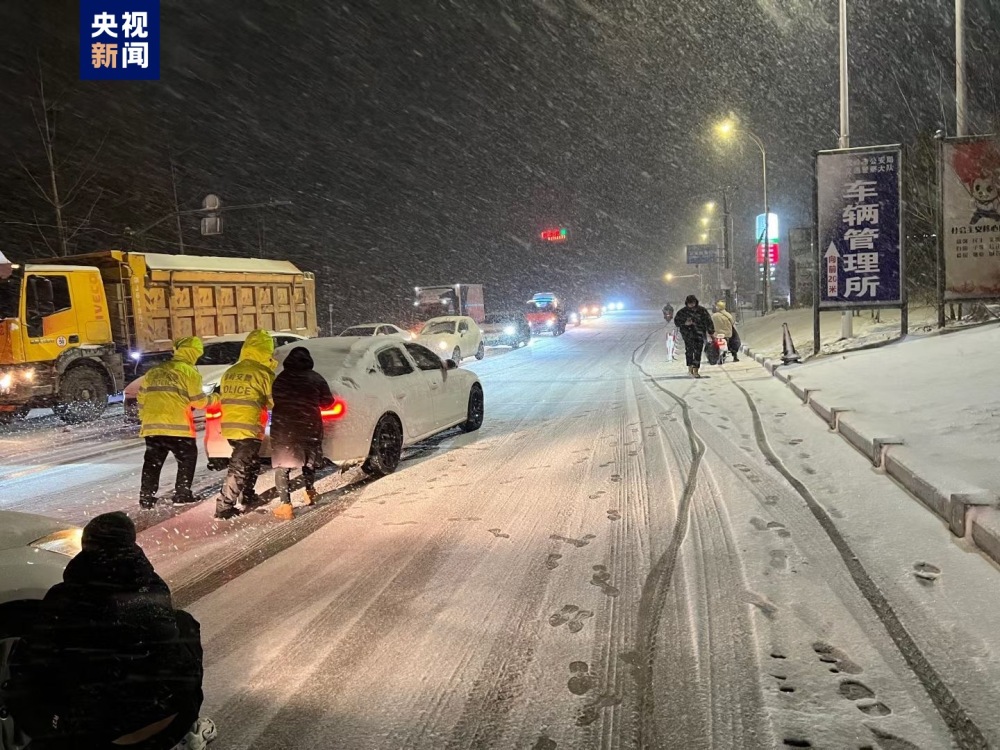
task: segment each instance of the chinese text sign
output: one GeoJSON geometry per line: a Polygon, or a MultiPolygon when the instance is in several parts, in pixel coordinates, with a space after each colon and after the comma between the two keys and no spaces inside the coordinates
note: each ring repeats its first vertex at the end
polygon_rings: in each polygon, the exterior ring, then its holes
{"type": "Polygon", "coordinates": [[[817,197],[819,302],[820,307],[863,307],[901,305],[903,298],[903,272],[901,206],[901,149],[897,147],[881,147],[868,150],[818,152],[816,167],[817,197]]]}
{"type": "Polygon", "coordinates": [[[1000,296],[1000,144],[994,136],[945,142],[942,146],[942,201],[944,265],[945,269],[945,300],[975,299],[1000,296]]]}
{"type": "Polygon", "coordinates": [[[159,0],[80,0],[80,79],[85,80],[158,80],[160,76],[160,15],[159,0]]]}

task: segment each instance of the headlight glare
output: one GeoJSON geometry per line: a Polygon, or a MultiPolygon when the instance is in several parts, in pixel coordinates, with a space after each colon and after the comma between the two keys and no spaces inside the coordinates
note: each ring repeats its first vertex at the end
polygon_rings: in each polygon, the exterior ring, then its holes
{"type": "Polygon", "coordinates": [[[82,529],[75,528],[58,531],[31,542],[30,546],[36,548],[64,555],[71,558],[76,556],[82,549],[82,529]]]}

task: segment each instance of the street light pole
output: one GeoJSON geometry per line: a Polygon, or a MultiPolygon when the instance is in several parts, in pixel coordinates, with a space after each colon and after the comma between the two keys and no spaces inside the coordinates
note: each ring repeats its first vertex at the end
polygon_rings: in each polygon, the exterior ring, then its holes
{"type": "Polygon", "coordinates": [[[724,291],[724,299],[728,310],[733,311],[733,292],[734,274],[732,270],[732,258],[730,224],[731,217],[730,212],[728,189],[724,187],[723,192],[723,257],[724,269],[726,269],[726,283],[724,291]]]}
{"type": "Polygon", "coordinates": [[[769,210],[767,168],[767,155],[764,143],[757,135],[748,130],[742,130],[746,135],[752,139],[761,152],[762,160],[763,193],[764,213],[763,251],[764,261],[764,270],[763,291],[764,299],[762,309],[765,314],[771,313],[770,276],[769,229],[769,210]]]}

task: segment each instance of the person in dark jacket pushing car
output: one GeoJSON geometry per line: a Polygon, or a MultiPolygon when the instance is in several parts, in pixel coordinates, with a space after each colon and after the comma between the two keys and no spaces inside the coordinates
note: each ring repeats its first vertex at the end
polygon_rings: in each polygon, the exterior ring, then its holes
{"type": "Polygon", "coordinates": [[[325,378],[314,370],[314,363],[307,348],[299,346],[291,350],[284,361],[282,371],[276,378],[272,388],[273,406],[270,429],[272,466],[275,470],[275,482],[281,502],[274,512],[279,519],[290,520],[294,516],[289,489],[290,472],[301,467],[307,497],[305,505],[313,505],[317,495],[314,484],[315,471],[323,463],[323,448],[324,426],[321,412],[326,407],[344,409],[343,405],[334,403],[334,397],[325,378]]]}
{"type": "Polygon", "coordinates": [[[83,531],[81,552],[65,567],[63,582],[52,587],[41,602],[33,627],[12,649],[9,678],[0,688],[0,700],[14,721],[16,729],[30,737],[30,750],[168,750],[179,746],[187,750],[202,750],[218,734],[213,721],[198,717],[202,701],[202,653],[199,624],[190,614],[173,608],[169,588],[157,574],[136,541],[136,528],[125,513],[105,513],[91,520],[83,531]]]}
{"type": "Polygon", "coordinates": [[[689,373],[696,378],[701,378],[699,372],[702,354],[707,336],[714,334],[715,328],[711,317],[707,310],[701,306],[695,295],[688,295],[685,300],[685,307],[676,313],[674,321],[684,340],[686,357],[689,373]]]}

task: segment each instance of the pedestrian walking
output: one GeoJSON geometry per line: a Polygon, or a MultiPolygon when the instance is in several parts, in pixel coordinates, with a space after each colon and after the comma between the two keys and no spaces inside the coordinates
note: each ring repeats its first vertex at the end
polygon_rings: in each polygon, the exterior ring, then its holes
{"type": "Polygon", "coordinates": [[[689,373],[696,378],[701,378],[699,372],[702,353],[708,336],[714,334],[714,325],[711,317],[707,310],[701,306],[695,295],[688,295],[685,300],[685,306],[674,315],[674,321],[684,340],[686,357],[689,373]]]}
{"type": "Polygon", "coordinates": [[[175,341],[173,358],[151,369],[144,377],[137,398],[141,427],[140,436],[145,439],[146,447],[142,471],[139,501],[141,508],[148,509],[155,506],[161,472],[167,456],[172,454],[178,463],[173,503],[190,503],[196,500],[191,490],[196,467],[198,454],[192,409],[206,407],[208,398],[203,391],[202,377],[194,365],[203,354],[203,344],[198,337],[187,337],[175,341]]]}
{"type": "Polygon", "coordinates": [[[30,738],[30,750],[111,750],[125,746],[137,750],[202,749],[218,734],[212,720],[198,717],[202,702],[203,658],[199,624],[189,613],[173,608],[170,591],[136,542],[136,527],[124,512],[112,512],[92,518],[83,531],[82,550],[66,565],[62,581],[47,592],[27,634],[16,643],[11,654],[9,679],[1,687],[3,704],[19,729],[30,738]]]}
{"type": "Polygon", "coordinates": [[[275,482],[281,503],[275,510],[275,516],[287,520],[294,518],[289,489],[290,472],[295,469],[301,469],[306,489],[307,505],[313,504],[317,495],[314,484],[315,471],[323,461],[323,442],[324,432],[321,410],[335,400],[326,379],[314,370],[314,363],[308,348],[297,346],[291,350],[283,362],[282,371],[273,382],[273,406],[270,432],[272,465],[275,470],[275,482]]]}
{"type": "Polygon", "coordinates": [[[741,343],[735,324],[735,320],[733,316],[726,308],[725,302],[720,300],[716,304],[716,311],[712,313],[712,319],[716,333],[723,335],[726,339],[729,352],[732,354],[734,362],[739,362],[738,353],[741,343]]]}
{"type": "Polygon", "coordinates": [[[222,415],[220,428],[222,436],[227,439],[232,449],[228,472],[216,506],[215,518],[230,519],[262,503],[254,491],[260,468],[259,452],[264,434],[267,412],[272,406],[272,389],[276,364],[273,359],[274,341],[268,332],[258,329],[250,333],[242,347],[239,361],[225,372],[220,381],[222,415]],[[236,506],[242,500],[243,510],[236,506]]]}

